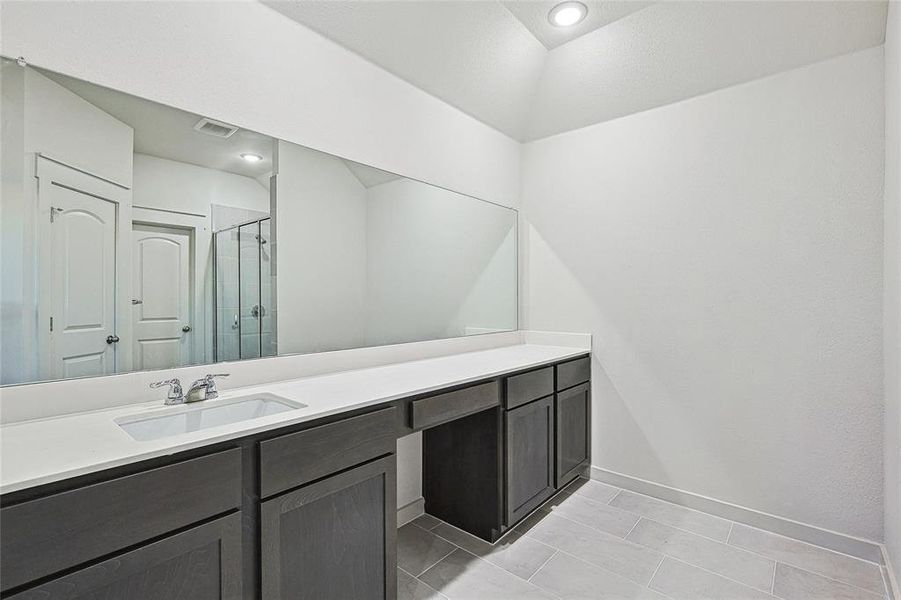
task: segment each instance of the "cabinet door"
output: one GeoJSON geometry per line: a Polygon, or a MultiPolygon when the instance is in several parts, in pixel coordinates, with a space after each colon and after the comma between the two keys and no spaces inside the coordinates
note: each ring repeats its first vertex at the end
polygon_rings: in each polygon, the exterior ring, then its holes
{"type": "Polygon", "coordinates": [[[506,454],[506,489],[507,525],[511,526],[551,496],[554,491],[554,423],[553,395],[505,412],[506,454]]]}
{"type": "Polygon", "coordinates": [[[396,595],[396,463],[392,455],[346,471],[264,502],[261,507],[262,575],[262,600],[323,600],[330,599],[353,600],[393,600],[396,595]]]}
{"type": "Polygon", "coordinates": [[[10,600],[92,600],[105,599],[128,600],[241,600],[241,521],[240,512],[231,515],[179,533],[49,581],[38,586],[10,596],[10,600]]]}
{"type": "Polygon", "coordinates": [[[561,487],[578,476],[579,474],[590,462],[590,407],[591,401],[589,384],[585,383],[558,393],[556,399],[556,487],[561,487]]]}

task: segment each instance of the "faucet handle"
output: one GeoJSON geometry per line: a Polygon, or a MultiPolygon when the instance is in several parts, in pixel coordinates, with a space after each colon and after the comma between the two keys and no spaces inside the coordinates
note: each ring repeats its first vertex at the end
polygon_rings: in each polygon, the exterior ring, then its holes
{"type": "Polygon", "coordinates": [[[218,374],[209,374],[205,375],[201,381],[205,382],[207,390],[206,391],[206,397],[211,399],[218,396],[218,391],[214,380],[217,378],[229,377],[229,373],[220,373],[218,374]]]}
{"type": "Polygon", "coordinates": [[[166,403],[168,405],[181,403],[184,399],[183,392],[180,380],[177,378],[172,378],[172,379],[155,382],[150,384],[150,388],[158,388],[168,384],[169,387],[166,403]]]}

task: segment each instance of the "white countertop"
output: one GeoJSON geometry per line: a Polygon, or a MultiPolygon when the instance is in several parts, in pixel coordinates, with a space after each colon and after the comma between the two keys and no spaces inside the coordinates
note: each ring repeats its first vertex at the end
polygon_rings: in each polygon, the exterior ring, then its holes
{"type": "Polygon", "coordinates": [[[219,399],[206,401],[203,406],[238,396],[263,392],[269,392],[308,406],[273,415],[150,441],[135,441],[113,421],[117,418],[161,411],[164,395],[158,401],[10,424],[0,427],[0,495],[72,477],[221,442],[338,413],[520,370],[585,354],[587,349],[529,344],[511,346],[265,384],[222,392],[219,399]]]}

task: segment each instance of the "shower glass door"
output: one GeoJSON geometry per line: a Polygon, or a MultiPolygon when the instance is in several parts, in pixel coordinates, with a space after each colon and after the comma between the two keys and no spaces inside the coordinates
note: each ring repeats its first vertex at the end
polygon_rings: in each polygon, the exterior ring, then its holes
{"type": "Polygon", "coordinates": [[[217,318],[215,353],[217,361],[235,360],[275,355],[274,331],[270,308],[272,300],[271,277],[270,219],[266,218],[215,233],[216,314],[217,318]]]}

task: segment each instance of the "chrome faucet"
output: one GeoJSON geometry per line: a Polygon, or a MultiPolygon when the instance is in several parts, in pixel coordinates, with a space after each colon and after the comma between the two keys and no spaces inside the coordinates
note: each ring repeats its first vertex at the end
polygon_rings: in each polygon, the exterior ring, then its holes
{"type": "Polygon", "coordinates": [[[180,380],[177,378],[156,382],[150,384],[150,388],[158,388],[169,384],[169,388],[165,405],[174,405],[195,402],[210,399],[215,399],[218,395],[218,390],[216,389],[215,378],[226,377],[230,374],[224,373],[222,374],[207,374],[202,378],[197,380],[192,384],[187,393],[183,393],[183,389],[180,380]]]}
{"type": "Polygon", "coordinates": [[[184,398],[184,402],[189,403],[210,399],[214,399],[218,397],[218,391],[214,379],[222,377],[226,377],[230,374],[223,373],[221,374],[208,374],[194,382],[189,389],[184,398]]]}

